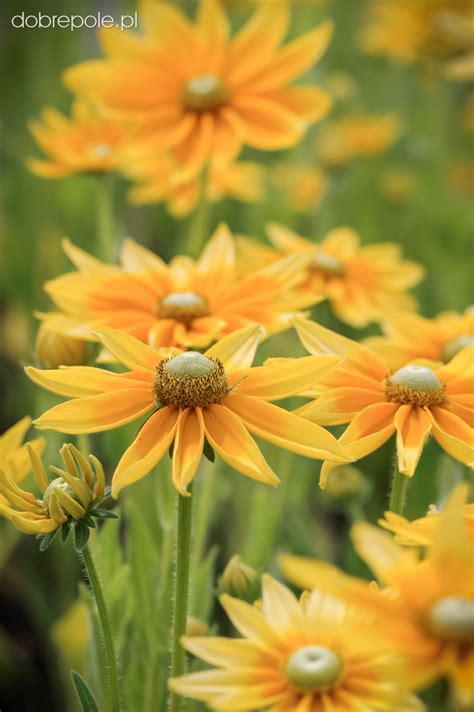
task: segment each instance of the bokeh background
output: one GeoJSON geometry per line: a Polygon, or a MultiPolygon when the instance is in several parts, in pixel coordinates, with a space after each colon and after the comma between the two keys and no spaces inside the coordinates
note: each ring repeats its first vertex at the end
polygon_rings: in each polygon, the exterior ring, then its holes
{"type": "MultiPolygon", "coordinates": [[[[402,245],[407,258],[423,263],[428,275],[415,291],[426,317],[446,309],[463,310],[472,300],[471,284],[474,177],[472,160],[473,128],[465,112],[470,86],[445,80],[434,64],[401,65],[387,59],[364,56],[358,51],[356,39],[368,2],[349,0],[317,2],[295,2],[292,34],[299,34],[326,17],[334,18],[336,31],[329,50],[309,77],[336,96],[334,109],[293,151],[243,154],[268,168],[266,201],[251,206],[226,200],[213,208],[208,229],[224,219],[235,233],[263,240],[266,221],[282,221],[301,234],[317,241],[331,228],[346,224],[358,231],[364,244],[392,240],[402,245]],[[395,115],[399,130],[383,150],[332,166],[322,160],[321,136],[329,122],[355,114],[395,115]]],[[[34,362],[35,312],[49,307],[42,283],[70,269],[59,242],[65,235],[82,248],[94,250],[96,178],[84,175],[57,181],[42,180],[27,172],[24,159],[38,153],[26,125],[46,104],[68,112],[71,98],[60,82],[61,70],[83,59],[100,56],[94,30],[12,29],[12,14],[39,12],[36,0],[4,0],[0,5],[1,101],[0,146],[0,324],[1,433],[25,414],[38,415],[52,399],[24,378],[22,365],[34,362]]],[[[256,569],[276,572],[276,554],[285,550],[326,558],[354,573],[365,573],[347,541],[346,533],[357,510],[317,489],[319,463],[265,449],[284,483],[274,492],[220,468],[213,476],[204,471],[198,483],[199,508],[211,518],[211,532],[196,531],[198,567],[193,614],[207,618],[214,603],[215,576],[235,552],[256,569]]],[[[88,622],[84,607],[78,602],[79,569],[72,552],[57,545],[40,555],[33,537],[21,536],[0,520],[0,709],[4,712],[63,712],[76,709],[68,675],[71,665],[92,675],[94,650],[84,659],[88,622]]],[[[169,562],[171,496],[165,464],[161,471],[124,494],[125,515],[119,528],[114,522],[96,546],[122,640],[137,636],[147,666],[152,666],[157,683],[150,683],[134,712],[158,709],[164,657],[157,641],[169,614],[166,589],[158,602],[152,594],[169,562]]],[[[178,253],[189,230],[189,219],[174,220],[161,204],[137,208],[127,203],[125,180],[116,185],[115,220],[117,243],[128,234],[167,259],[178,253]]],[[[422,516],[444,477],[448,485],[457,475],[431,443],[422,459],[411,489],[408,516],[422,516]]],[[[391,457],[391,444],[360,463],[370,485],[363,506],[371,522],[384,510],[391,457]]],[[[43,0],[41,12],[90,14],[99,10],[115,15],[136,11],[134,1],[43,0]]],[[[260,356],[303,353],[293,333],[272,337],[260,356]]],[[[357,333],[336,322],[324,304],[314,308],[313,317],[353,338],[378,333],[376,327],[357,333]]],[[[115,433],[97,442],[96,449],[110,471],[124,433],[115,433]]],[[[250,2],[226,2],[236,26],[247,16],[250,2]]],[[[140,688],[145,676],[143,660],[130,674],[129,689],[140,688]]],[[[48,436],[48,449],[52,454],[58,441],[56,435],[48,436]]],[[[192,12],[194,2],[175,2],[192,12]]]]}

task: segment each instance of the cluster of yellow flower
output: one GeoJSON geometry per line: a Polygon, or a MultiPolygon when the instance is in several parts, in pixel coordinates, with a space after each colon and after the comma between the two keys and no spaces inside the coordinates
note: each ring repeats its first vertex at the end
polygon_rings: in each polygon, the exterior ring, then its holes
{"type": "MultiPolygon", "coordinates": [[[[225,224],[219,226],[197,259],[179,254],[168,265],[158,255],[128,238],[121,246],[120,265],[105,263],[65,240],[64,249],[76,269],[44,285],[56,311],[43,314],[36,352],[43,368],[28,367],[25,372],[37,385],[67,399],[35,419],[36,428],[77,435],[101,432],[140,420],[136,435],[119,459],[112,477],[112,496],[148,474],[170,451],[173,483],[181,502],[190,497],[192,482],[202,458],[218,455],[230,467],[258,481],[277,486],[279,480],[252,436],[261,438],[285,450],[323,461],[320,484],[324,488],[333,468],[363,458],[395,435],[398,467],[390,509],[380,524],[388,532],[361,522],[352,528],[353,543],[380,583],[351,577],[329,564],[291,556],[281,557],[281,569],[290,581],[306,589],[300,599],[270,576],[264,576],[262,599],[253,604],[223,593],[222,605],[243,639],[184,636],[183,647],[216,668],[181,676],[183,666],[173,664],[172,695],[204,700],[213,710],[272,710],[276,712],[408,712],[423,709],[414,693],[443,676],[450,680],[457,703],[467,710],[474,702],[474,515],[464,485],[454,489],[444,510],[412,523],[400,516],[406,482],[415,472],[427,439],[432,436],[446,453],[467,466],[473,467],[474,313],[445,312],[430,320],[416,314],[417,303],[409,292],[425,275],[421,265],[403,259],[398,244],[363,245],[351,227],[337,227],[316,243],[277,223],[268,223],[266,246],[244,237],[234,238],[225,224]],[[324,299],[340,321],[354,328],[380,323],[384,334],[358,343],[312,321],[305,310],[324,299]],[[271,359],[252,366],[261,341],[293,328],[310,356],[271,359]],[[273,403],[291,396],[307,399],[295,411],[273,403]],[[94,366],[85,344],[99,344],[94,366]],[[336,425],[347,426],[338,438],[325,428],[336,425]]],[[[332,30],[330,21],[282,46],[290,17],[289,2],[259,3],[250,20],[231,38],[228,20],[217,0],[202,0],[194,24],[169,3],[143,2],[143,37],[109,28],[100,35],[106,59],[89,61],[65,71],[65,84],[77,94],[71,120],[50,109],[30,129],[50,160],[28,162],[37,175],[57,178],[79,172],[120,171],[140,184],[130,192],[135,203],[166,199],[173,214],[182,215],[199,203],[226,195],[249,201],[262,197],[261,165],[235,160],[244,145],[268,151],[296,145],[309,125],[326,115],[332,102],[327,92],[311,86],[289,86],[326,50],[332,30]]],[[[93,517],[104,518],[105,477],[99,460],[65,444],[61,451],[63,466],[50,482],[40,458],[44,438],[20,445],[31,421],[26,417],[0,438],[0,512],[21,530],[47,537],[73,529],[78,550],[84,549],[93,517]],[[32,469],[42,498],[19,486],[32,469]]],[[[394,23],[423,20],[423,36],[403,34],[402,57],[412,60],[432,48],[438,52],[461,46],[465,12],[449,14],[447,2],[387,2],[378,5],[376,23],[394,23]],[[432,5],[441,5],[431,26],[432,5]]],[[[400,132],[395,117],[386,116],[371,124],[351,118],[329,128],[322,159],[334,166],[389,146],[400,132]]],[[[371,26],[364,36],[366,50],[382,51],[385,34],[371,26]]],[[[176,625],[185,623],[187,583],[181,592],[178,572],[176,625]]],[[[325,174],[310,174],[310,201],[324,189],[325,174]]],[[[175,628],[175,643],[183,631],[175,628]]]]}

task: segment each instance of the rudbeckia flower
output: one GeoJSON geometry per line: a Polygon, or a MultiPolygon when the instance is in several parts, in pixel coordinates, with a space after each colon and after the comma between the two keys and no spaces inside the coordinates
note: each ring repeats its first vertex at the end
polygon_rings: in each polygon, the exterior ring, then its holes
{"type": "Polygon", "coordinates": [[[365,340],[365,344],[382,356],[394,368],[398,368],[415,359],[425,359],[437,362],[448,362],[465,347],[474,344],[474,307],[469,307],[463,314],[455,311],[441,312],[430,320],[417,314],[402,314],[392,316],[382,323],[385,337],[372,337],[365,340]]]}
{"type": "Polygon", "coordinates": [[[178,177],[176,163],[168,156],[162,156],[147,162],[134,161],[128,167],[123,169],[123,173],[138,184],[127,193],[130,203],[143,204],[165,201],[168,212],[179,219],[195,209],[201,198],[215,204],[227,197],[242,202],[256,203],[263,201],[265,196],[265,168],[259,164],[247,161],[214,161],[210,164],[205,185],[198,175],[182,179],[178,177]]]}
{"type": "Polygon", "coordinates": [[[303,594],[299,600],[283,585],[267,575],[263,577],[263,600],[253,606],[228,595],[221,596],[221,604],[235,627],[243,635],[242,639],[219,637],[183,638],[183,645],[189,652],[216,667],[172,679],[169,684],[173,691],[186,697],[204,701],[214,710],[271,710],[277,712],[346,712],[396,710],[411,712],[423,709],[407,691],[400,662],[387,648],[386,643],[376,631],[361,625],[356,614],[334,598],[317,590],[303,594]]]}
{"type": "Polygon", "coordinates": [[[155,147],[171,149],[174,158],[191,172],[197,171],[209,158],[236,156],[244,144],[263,150],[275,150],[295,145],[303,136],[308,125],[322,118],[329,111],[331,100],[325,92],[313,86],[290,86],[292,82],[312,66],[325,51],[332,33],[332,22],[327,22],[283,46],[282,41],[288,29],[290,15],[288,2],[260,3],[251,18],[234,37],[230,36],[229,22],[219,0],[201,0],[194,24],[171,3],[144,4],[140,12],[143,36],[110,28],[102,30],[100,37],[106,59],[88,61],[68,69],[63,76],[69,89],[98,103],[113,115],[134,120],[138,126],[137,137],[155,147]]]}
{"type": "Polygon", "coordinates": [[[269,402],[301,392],[319,374],[333,368],[339,359],[332,356],[303,358],[296,363],[250,368],[261,336],[260,327],[250,326],[229,335],[203,353],[193,351],[157,350],[120,331],[101,329],[99,339],[118,361],[128,368],[128,372],[119,374],[92,367],[73,367],[55,370],[26,369],[31,379],[48,390],[73,399],[47,410],[35,423],[38,428],[70,433],[98,432],[118,427],[147,415],[147,420],[120,460],[113,476],[112,493],[116,498],[121,489],[148,474],[172,445],[172,476],[175,487],[182,495],[193,478],[207,443],[231,467],[257,480],[275,485],[279,480],[265,460],[249,432],[285,449],[316,459],[330,457],[340,461],[347,461],[344,451],[335,438],[325,430],[269,402]]]}
{"type": "MultiPolygon", "coordinates": [[[[407,364],[394,372],[382,358],[367,348],[303,318],[297,317],[293,322],[303,344],[313,354],[330,353],[344,355],[346,360],[316,383],[318,398],[294,411],[313,422],[326,425],[349,424],[339,441],[354,459],[360,459],[379,447],[396,433],[396,438],[399,472],[409,476],[413,476],[427,438],[432,435],[443,449],[454,458],[472,467],[474,463],[474,345],[463,348],[447,365],[432,365],[407,364]]],[[[321,487],[325,483],[334,463],[325,462],[321,471],[321,487]]]]}
{"type": "MultiPolygon", "coordinates": [[[[31,466],[26,445],[22,444],[25,436],[32,422],[30,417],[26,416],[0,435],[0,468],[6,475],[9,479],[15,483],[21,482],[31,471],[31,466]]],[[[30,447],[39,455],[43,450],[46,442],[42,436],[29,442],[30,447]]],[[[0,502],[4,500],[0,496],[0,502]]]]}
{"type": "Polygon", "coordinates": [[[71,118],[66,117],[54,109],[48,108],[43,110],[41,121],[36,120],[30,122],[29,128],[37,143],[47,156],[49,160],[29,159],[26,164],[32,173],[44,178],[60,178],[79,173],[102,173],[116,170],[129,139],[126,126],[102,115],[82,101],[78,100],[73,104],[71,118]]]}
{"type": "Polygon", "coordinates": [[[348,116],[340,120],[327,123],[321,130],[318,135],[316,147],[318,159],[329,166],[338,167],[345,165],[362,156],[369,156],[381,154],[388,150],[399,139],[401,132],[400,120],[393,114],[385,115],[366,115],[348,116]]]}
{"type": "Polygon", "coordinates": [[[360,43],[362,51],[369,54],[384,55],[409,63],[432,57],[441,59],[462,54],[472,45],[472,5],[464,0],[399,0],[384,0],[384,2],[374,2],[369,5],[367,22],[360,34],[360,43]]]}
{"type": "Polygon", "coordinates": [[[408,659],[406,678],[408,684],[421,688],[443,677],[448,678],[454,688],[459,705],[466,710],[472,709],[474,700],[474,542],[469,540],[462,514],[467,491],[462,485],[453,492],[443,514],[439,517],[432,541],[424,559],[415,549],[405,549],[393,541],[387,533],[365,523],[357,523],[352,530],[353,542],[359,554],[373,571],[382,585],[382,591],[372,583],[346,575],[330,564],[300,557],[286,556],[281,559],[281,566],[287,578],[303,587],[317,586],[323,590],[340,597],[349,605],[365,611],[369,617],[365,624],[382,632],[393,651],[397,651],[408,659]]]}
{"type": "Polygon", "coordinates": [[[308,258],[306,280],[298,290],[303,293],[328,300],[332,310],[340,320],[356,328],[363,328],[373,321],[380,321],[388,315],[414,309],[418,303],[406,290],[416,285],[424,276],[424,269],[415,262],[402,260],[400,246],[393,243],[380,243],[361,247],[357,233],[348,227],[334,228],[318,243],[302,238],[287,227],[272,223],[267,226],[268,235],[274,246],[273,250],[244,239],[239,242],[243,264],[261,264],[292,254],[305,254],[308,258]]]}
{"type": "Polygon", "coordinates": [[[226,226],[221,225],[217,230],[196,262],[187,257],[177,257],[168,266],[155,254],[131,240],[125,240],[121,252],[121,267],[104,264],[66,241],[63,248],[79,270],[46,283],[45,289],[62,313],[44,315],[50,328],[69,336],[87,340],[97,340],[91,332],[105,326],[127,331],[139,339],[157,346],[204,347],[221,336],[252,323],[259,323],[269,334],[288,328],[289,319],[294,311],[318,300],[316,296],[298,294],[294,288],[304,279],[305,255],[295,255],[242,277],[237,272],[234,241],[226,226]]]}
{"type": "MultiPolygon", "coordinates": [[[[432,544],[443,513],[438,510],[434,505],[431,505],[429,510],[427,516],[410,521],[403,517],[393,512],[387,511],[383,519],[378,520],[378,524],[395,535],[395,541],[405,546],[419,546],[426,547],[432,544]]],[[[474,543],[474,504],[465,504],[462,513],[465,525],[470,541],[474,543]]]]}

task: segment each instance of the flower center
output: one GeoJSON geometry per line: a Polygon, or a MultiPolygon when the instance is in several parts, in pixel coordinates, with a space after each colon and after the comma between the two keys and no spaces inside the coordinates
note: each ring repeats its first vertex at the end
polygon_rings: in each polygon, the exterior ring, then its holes
{"type": "Polygon", "coordinates": [[[229,390],[228,380],[222,363],[216,359],[211,359],[197,352],[189,351],[175,357],[164,360],[156,367],[152,387],[155,402],[180,408],[195,407],[204,407],[211,404],[220,403],[229,390]]]}
{"type": "Polygon", "coordinates": [[[214,109],[226,103],[229,96],[229,90],[219,77],[213,74],[203,74],[189,78],[185,83],[182,90],[182,100],[186,108],[198,111],[205,111],[214,109]]]}
{"type": "Polygon", "coordinates": [[[445,346],[442,353],[443,362],[447,363],[453,358],[464,348],[473,344],[474,344],[474,335],[462,335],[448,342],[445,346]]]}
{"type": "Polygon", "coordinates": [[[391,401],[405,404],[409,404],[421,406],[427,406],[440,405],[445,401],[446,395],[446,387],[440,380],[434,371],[427,367],[416,365],[408,365],[398,370],[385,381],[385,393],[391,401]]]}
{"type": "Polygon", "coordinates": [[[285,673],[288,681],[292,684],[297,692],[305,693],[312,692],[324,692],[334,687],[342,674],[342,664],[340,658],[332,651],[327,648],[319,646],[307,646],[299,649],[290,656],[287,662],[285,673]]]}
{"type": "Polygon", "coordinates": [[[461,596],[453,596],[439,599],[432,607],[428,616],[428,627],[431,632],[445,641],[469,644],[474,644],[474,600],[461,596]]]}
{"type": "Polygon", "coordinates": [[[313,268],[319,271],[321,271],[330,276],[342,275],[344,272],[344,267],[341,261],[334,257],[322,251],[317,251],[313,257],[313,268]]]}
{"type": "Polygon", "coordinates": [[[195,319],[209,315],[209,307],[207,298],[198,294],[191,292],[181,291],[183,292],[173,292],[160,299],[155,307],[156,317],[174,319],[188,325],[195,319]]]}
{"type": "Polygon", "coordinates": [[[91,147],[91,153],[93,153],[96,157],[103,158],[107,157],[110,153],[110,146],[106,144],[98,144],[91,147]]]}

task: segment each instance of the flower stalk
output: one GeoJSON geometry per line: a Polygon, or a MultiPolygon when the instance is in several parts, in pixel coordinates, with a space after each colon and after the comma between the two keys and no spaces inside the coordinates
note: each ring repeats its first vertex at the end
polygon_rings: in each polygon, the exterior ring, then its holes
{"type": "Polygon", "coordinates": [[[98,253],[103,260],[108,261],[112,260],[114,256],[115,237],[114,234],[114,181],[111,175],[105,174],[100,176],[97,191],[96,218],[96,229],[97,249],[98,253]]]}
{"type": "MultiPolygon", "coordinates": [[[[192,497],[178,494],[176,508],[176,543],[174,567],[173,626],[171,642],[172,646],[171,655],[171,677],[181,676],[186,670],[186,654],[180,640],[186,631],[189,595],[189,588],[191,552],[192,514],[192,497]]],[[[168,712],[181,712],[183,698],[178,694],[171,691],[168,708],[168,712]]]]}
{"type": "Polygon", "coordinates": [[[409,479],[406,475],[402,474],[399,470],[397,464],[395,464],[389,502],[389,510],[400,515],[403,515],[405,508],[407,491],[409,479]]]}
{"type": "Polygon", "coordinates": [[[121,712],[123,709],[121,700],[119,667],[112,625],[103,589],[90,547],[87,544],[78,555],[83,564],[97,609],[100,624],[105,660],[105,666],[107,677],[106,684],[106,708],[112,712],[121,712]]]}

